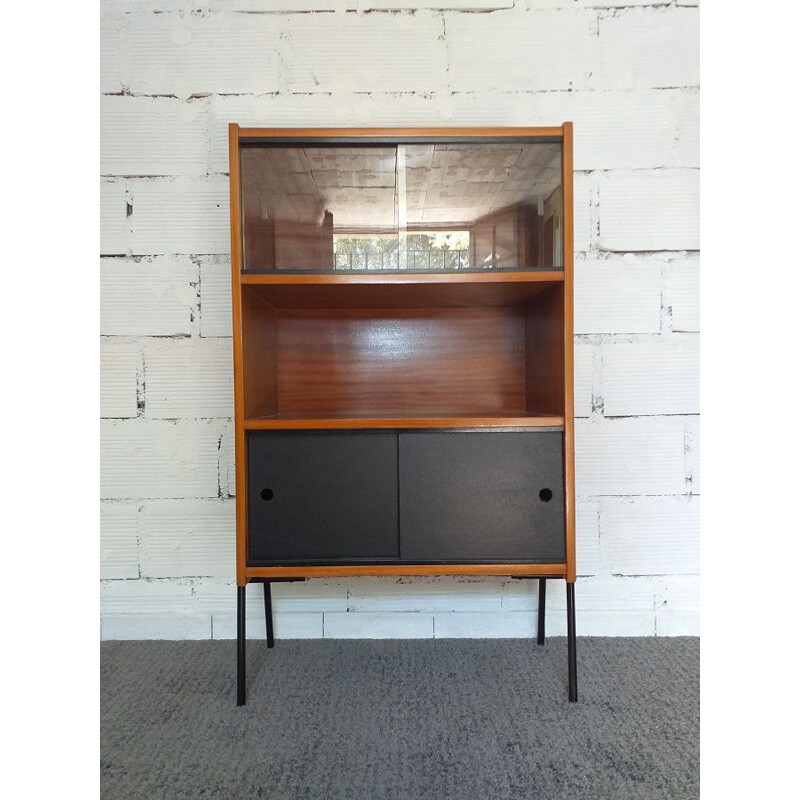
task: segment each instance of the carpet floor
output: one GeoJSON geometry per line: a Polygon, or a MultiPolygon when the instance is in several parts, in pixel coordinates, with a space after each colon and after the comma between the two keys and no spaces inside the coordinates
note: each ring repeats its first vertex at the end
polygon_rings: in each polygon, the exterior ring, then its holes
{"type": "Polygon", "coordinates": [[[101,791],[106,800],[178,798],[335,798],[339,800],[517,798],[588,800],[592,798],[693,798],[699,796],[699,640],[695,638],[578,638],[578,704],[567,703],[566,639],[553,637],[542,648],[528,640],[348,640],[278,641],[270,651],[262,639],[248,642],[248,702],[243,708],[235,705],[235,641],[170,642],[106,642],[101,645],[101,791]]]}

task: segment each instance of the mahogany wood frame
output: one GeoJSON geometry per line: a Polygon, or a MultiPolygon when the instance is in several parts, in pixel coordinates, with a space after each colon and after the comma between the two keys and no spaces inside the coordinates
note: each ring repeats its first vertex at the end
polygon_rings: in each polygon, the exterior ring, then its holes
{"type": "Polygon", "coordinates": [[[490,575],[564,577],[569,584],[576,580],[574,474],[573,327],[573,131],[571,121],[559,127],[465,128],[241,128],[235,123],[229,124],[232,301],[236,464],[236,577],[239,588],[254,579],[307,578],[324,576],[395,575],[490,575]],[[474,427],[485,426],[563,426],[566,556],[564,564],[411,565],[367,566],[362,565],[247,567],[247,496],[246,431],[255,429],[340,428],[375,427],[409,428],[428,427],[474,427]],[[271,275],[242,273],[240,143],[326,139],[395,141],[399,139],[481,139],[517,137],[562,142],[563,271],[465,274],[290,275],[286,273],[271,275]],[[245,339],[243,325],[243,287],[285,287],[291,292],[296,287],[362,286],[366,290],[380,286],[432,288],[438,285],[481,285],[491,293],[504,286],[517,287],[528,282],[545,282],[563,287],[558,302],[563,303],[561,363],[545,368],[558,369],[563,386],[563,404],[551,397],[552,406],[561,405],[561,413],[494,417],[466,415],[446,419],[392,416],[380,419],[331,417],[319,417],[309,420],[263,416],[256,420],[245,416],[245,339]]]}

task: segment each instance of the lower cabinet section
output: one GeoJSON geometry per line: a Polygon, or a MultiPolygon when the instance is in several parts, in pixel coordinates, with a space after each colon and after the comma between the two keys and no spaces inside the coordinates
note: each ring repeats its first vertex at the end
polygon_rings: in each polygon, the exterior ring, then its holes
{"type": "Polygon", "coordinates": [[[563,434],[556,431],[341,432],[252,432],[248,434],[248,565],[255,566],[337,563],[564,563],[565,554],[563,470],[563,434]]]}

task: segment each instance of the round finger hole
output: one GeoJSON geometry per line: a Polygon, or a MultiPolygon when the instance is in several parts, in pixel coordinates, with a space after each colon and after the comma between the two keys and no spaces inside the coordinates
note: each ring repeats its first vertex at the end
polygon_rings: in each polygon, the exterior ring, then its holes
{"type": "Polygon", "coordinates": [[[548,488],[542,488],[539,493],[540,500],[544,502],[549,502],[553,496],[553,492],[548,488]]]}
{"type": "Polygon", "coordinates": [[[272,490],[268,488],[266,488],[261,491],[260,495],[263,500],[269,501],[273,498],[274,494],[272,490]]]}

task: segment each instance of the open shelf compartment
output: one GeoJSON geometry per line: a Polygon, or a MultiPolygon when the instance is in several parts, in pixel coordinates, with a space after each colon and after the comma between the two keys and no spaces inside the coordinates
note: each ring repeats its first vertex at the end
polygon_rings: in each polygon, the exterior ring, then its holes
{"type": "Polygon", "coordinates": [[[452,427],[558,427],[564,424],[564,289],[562,281],[497,281],[480,287],[468,282],[417,283],[375,282],[321,284],[249,283],[242,285],[244,412],[245,429],[452,427]]]}

